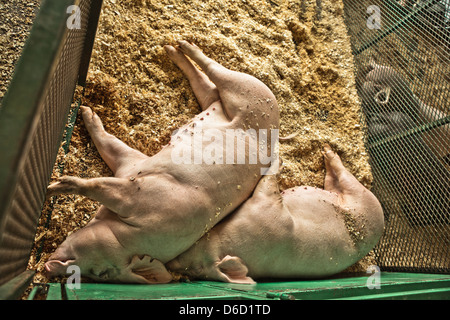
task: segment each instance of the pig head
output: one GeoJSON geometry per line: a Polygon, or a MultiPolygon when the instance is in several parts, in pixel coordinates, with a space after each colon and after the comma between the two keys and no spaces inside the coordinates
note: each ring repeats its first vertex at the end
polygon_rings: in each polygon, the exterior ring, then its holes
{"type": "Polygon", "coordinates": [[[83,275],[97,281],[110,281],[130,283],[165,283],[171,281],[172,277],[161,262],[145,254],[137,255],[136,252],[130,251],[123,247],[119,242],[107,223],[115,223],[115,214],[111,212],[105,207],[101,207],[93,221],[83,228],[70,235],[57,249],[52,255],[49,261],[45,265],[46,271],[51,275],[64,275],[70,266],[77,266],[81,270],[83,275]]]}

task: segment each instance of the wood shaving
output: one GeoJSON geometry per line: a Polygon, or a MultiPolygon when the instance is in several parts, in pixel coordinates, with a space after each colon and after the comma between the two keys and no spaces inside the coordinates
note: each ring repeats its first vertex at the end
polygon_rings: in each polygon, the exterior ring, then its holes
{"type": "Polygon", "coordinates": [[[21,0],[19,1],[1,1],[0,4],[0,104],[9,86],[14,70],[15,66],[20,56],[31,29],[33,21],[39,9],[40,0],[21,0]]]}

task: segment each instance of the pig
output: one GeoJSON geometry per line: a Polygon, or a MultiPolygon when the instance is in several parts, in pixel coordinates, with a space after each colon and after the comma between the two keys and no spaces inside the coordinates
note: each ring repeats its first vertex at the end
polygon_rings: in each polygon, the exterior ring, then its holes
{"type": "MultiPolygon", "coordinates": [[[[395,199],[401,211],[407,218],[411,225],[448,224],[450,220],[449,212],[450,187],[449,189],[450,173],[446,160],[450,152],[450,125],[443,122],[442,125],[433,127],[428,131],[420,132],[420,125],[429,124],[439,120],[444,120],[448,115],[422,102],[412,91],[405,78],[392,67],[384,66],[372,62],[361,74],[363,84],[362,88],[363,110],[367,121],[368,131],[369,152],[375,181],[373,188],[379,196],[386,195],[391,201],[395,199]],[[404,134],[415,130],[419,129],[414,134],[404,134]]],[[[385,210],[386,215],[391,210],[385,210]]]]}
{"type": "MultiPolygon", "coordinates": [[[[360,89],[365,100],[363,103],[363,110],[370,118],[370,114],[400,112],[405,114],[412,119],[415,124],[422,124],[431,122],[447,117],[446,113],[426,104],[417,97],[412,91],[407,81],[404,76],[393,68],[388,66],[383,66],[372,61],[364,68],[363,68],[358,76],[359,81],[362,85],[360,89]]],[[[445,125],[435,130],[436,134],[441,136],[448,142],[448,137],[449,125],[445,125]]]]}
{"type": "Polygon", "coordinates": [[[288,189],[280,193],[275,175],[264,176],[258,184],[251,197],[234,212],[212,229],[187,251],[166,264],[167,269],[194,279],[211,280],[235,283],[250,284],[259,279],[301,278],[301,279],[326,277],[338,273],[362,258],[376,245],[384,230],[384,220],[382,207],[374,194],[367,189],[344,167],[340,158],[326,143],[323,149],[326,171],[324,189],[302,186],[288,189]]]}
{"type": "MultiPolygon", "coordinates": [[[[174,45],[163,46],[167,55],[182,71],[188,79],[202,111],[173,135],[169,144],[156,154],[150,157],[128,146],[104,130],[101,120],[90,108],[82,106],[81,110],[85,125],[102,158],[112,171],[115,177],[83,179],[76,177],[64,176],[48,187],[48,196],[63,194],[79,194],[100,202],[101,206],[95,216],[86,226],[70,235],[56,250],[45,264],[48,277],[66,274],[68,266],[79,266],[82,276],[101,282],[150,283],[167,283],[173,278],[163,265],[188,249],[206,232],[230,213],[249,197],[260,179],[271,167],[271,162],[265,161],[250,162],[249,158],[252,153],[266,158],[275,154],[272,144],[265,148],[254,147],[256,138],[248,128],[270,130],[265,137],[268,141],[279,126],[278,104],[275,97],[269,88],[253,76],[228,69],[206,56],[198,46],[183,40],[174,45]],[[198,148],[206,147],[218,153],[239,142],[245,145],[244,163],[223,161],[228,155],[215,155],[214,161],[207,157],[201,161],[197,161],[198,148]],[[226,140],[226,147],[217,134],[227,134],[237,131],[232,140],[226,140]],[[217,135],[207,140],[201,133],[212,131],[217,135]],[[178,156],[184,152],[190,156],[178,156]],[[192,62],[193,60],[201,69],[197,68],[192,62]]],[[[234,160],[240,155],[236,154],[234,160]]]]}
{"type": "MultiPolygon", "coordinates": [[[[363,98],[363,110],[367,120],[368,130],[369,142],[375,141],[413,128],[422,125],[446,118],[448,115],[444,112],[426,104],[417,97],[412,91],[407,81],[401,74],[391,67],[380,65],[372,61],[368,66],[361,71],[359,77],[362,84],[361,91],[363,98]]],[[[425,143],[437,158],[442,158],[447,156],[450,152],[450,124],[444,124],[434,128],[428,132],[421,133],[420,143],[425,143]]]]}

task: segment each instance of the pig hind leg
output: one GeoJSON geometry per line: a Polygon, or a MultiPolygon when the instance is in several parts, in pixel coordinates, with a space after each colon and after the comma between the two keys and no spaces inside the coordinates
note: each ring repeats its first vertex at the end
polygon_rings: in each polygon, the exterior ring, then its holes
{"type": "Polygon", "coordinates": [[[253,107],[261,101],[263,103],[275,103],[276,99],[268,87],[256,78],[247,74],[242,73],[230,70],[224,67],[215,61],[206,56],[198,47],[185,41],[179,41],[178,43],[181,51],[197,63],[210,79],[216,86],[225,112],[230,120],[239,114],[241,109],[246,109],[242,112],[247,112],[247,107],[253,107]]]}
{"type": "Polygon", "coordinates": [[[331,148],[328,144],[324,145],[323,153],[325,162],[326,172],[324,187],[324,189],[328,191],[335,192],[343,196],[352,196],[358,194],[364,188],[359,182],[344,166],[340,158],[331,148]]]}
{"type": "Polygon", "coordinates": [[[169,57],[183,72],[189,81],[192,89],[202,110],[206,109],[214,102],[220,99],[216,86],[210,81],[208,77],[192,64],[192,63],[179,49],[172,46],[166,45],[164,47],[169,57]]]}
{"type": "Polygon", "coordinates": [[[104,129],[100,119],[89,107],[81,107],[83,118],[87,129],[94,143],[102,158],[117,177],[121,177],[120,170],[122,168],[132,166],[139,162],[148,158],[147,156],[136,150],[130,147],[114,136],[106,132],[104,129]]]}
{"type": "MultiPolygon", "coordinates": [[[[366,189],[350,172],[346,170],[339,156],[331,150],[329,146],[325,144],[323,152],[327,171],[325,181],[325,190],[337,192],[339,196],[340,204],[341,208],[354,218],[352,230],[358,230],[363,237],[356,242],[360,258],[367,254],[375,245],[381,236],[383,232],[384,221],[382,208],[378,200],[373,193],[366,189]]],[[[354,233],[349,229],[352,235],[354,233]]]]}

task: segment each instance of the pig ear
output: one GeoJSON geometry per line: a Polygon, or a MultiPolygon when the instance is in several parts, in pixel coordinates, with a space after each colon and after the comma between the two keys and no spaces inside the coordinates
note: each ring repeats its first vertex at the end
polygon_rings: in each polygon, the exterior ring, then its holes
{"type": "Polygon", "coordinates": [[[167,270],[162,262],[158,260],[154,259],[147,255],[142,256],[134,255],[127,269],[129,269],[129,276],[131,277],[130,281],[136,282],[153,284],[162,283],[167,283],[172,280],[172,276],[167,270]]]}
{"type": "Polygon", "coordinates": [[[247,276],[248,269],[240,258],[227,255],[217,264],[217,266],[221,274],[220,278],[221,277],[223,281],[232,283],[253,284],[256,282],[253,279],[247,276]]]}

